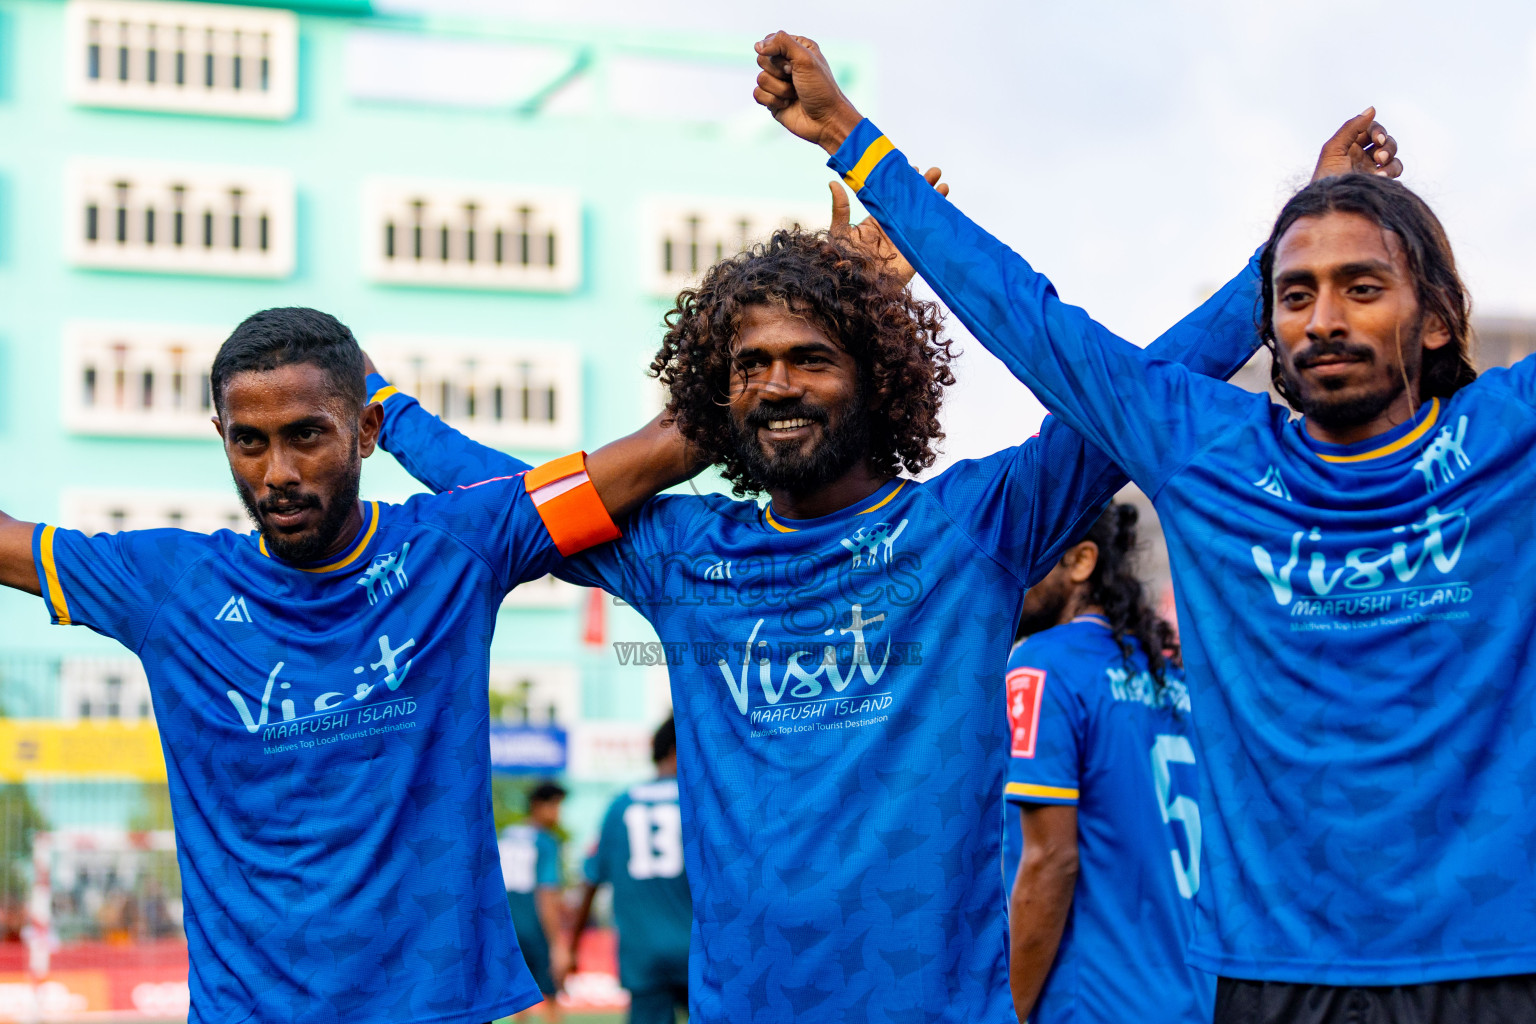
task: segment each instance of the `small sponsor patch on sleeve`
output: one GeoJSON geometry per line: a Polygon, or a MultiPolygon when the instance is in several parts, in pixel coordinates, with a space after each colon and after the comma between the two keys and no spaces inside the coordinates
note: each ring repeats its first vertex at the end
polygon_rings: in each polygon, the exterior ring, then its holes
{"type": "Polygon", "coordinates": [[[1041,704],[1046,677],[1045,671],[1029,667],[1019,667],[1008,672],[1006,678],[1007,703],[1011,736],[1011,756],[1017,758],[1035,758],[1041,704]]]}

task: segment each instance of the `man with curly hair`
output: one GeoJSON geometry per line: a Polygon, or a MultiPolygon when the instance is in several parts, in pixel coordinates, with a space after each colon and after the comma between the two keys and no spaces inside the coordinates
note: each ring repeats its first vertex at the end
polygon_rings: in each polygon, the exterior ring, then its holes
{"type": "MultiPolygon", "coordinates": [[[[618,595],[648,617],[670,652],[685,852],[695,917],[689,972],[690,1014],[699,1021],[943,1019],[1011,1023],[1000,845],[1007,727],[1001,674],[1025,589],[1045,575],[1125,480],[1109,461],[1054,419],[1027,442],[919,481],[943,436],[938,416],[953,353],[934,305],[911,295],[911,272],[872,222],[848,226],[846,197],[836,185],[832,232],[787,231],[710,269],[699,286],[680,294],[655,363],[679,429],[742,495],[768,494],[767,504],[715,495],[661,495],[626,522],[622,541],[565,563],[561,576],[618,595]]],[[[517,471],[515,460],[465,440],[402,394],[386,399],[382,443],[419,479],[438,490],[491,473],[517,471]]],[[[1153,346],[1156,354],[1223,377],[1245,362],[1257,340],[1211,345],[1210,339],[1249,336],[1258,281],[1250,267],[1153,346]]]]}

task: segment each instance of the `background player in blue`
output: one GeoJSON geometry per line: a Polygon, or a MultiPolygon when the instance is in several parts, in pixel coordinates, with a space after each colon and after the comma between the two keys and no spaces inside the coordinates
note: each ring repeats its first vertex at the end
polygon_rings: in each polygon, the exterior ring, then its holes
{"type": "MultiPolygon", "coordinates": [[[[1477,375],[1470,359],[1469,301],[1443,229],[1426,204],[1399,183],[1359,172],[1316,180],[1285,204],[1262,251],[1261,331],[1277,358],[1276,378],[1302,417],[1295,421],[1265,398],[1201,378],[1119,340],[1058,298],[1048,280],[949,204],[934,202],[888,140],[845,103],[818,56],[786,35],[760,43],[771,59],[791,54],[793,84],[767,70],[794,125],[832,151],[835,168],[860,171],[861,197],[949,305],[1052,410],[1111,452],[1155,503],[1168,538],[1199,743],[1204,852],[1191,964],[1218,975],[1217,1020],[1536,1020],[1536,819],[1528,811],[1536,773],[1536,643],[1528,611],[1536,602],[1529,524],[1536,513],[1536,360],[1477,375]]],[[[1389,139],[1367,112],[1346,124],[1329,148],[1346,169],[1382,164],[1389,139]]]]}
{"type": "Polygon", "coordinates": [[[618,959],[621,985],[630,992],[629,1024],[674,1024],[677,1008],[686,1009],[688,947],[692,922],[691,898],[684,866],[681,814],[678,799],[675,721],[669,717],[652,737],[656,778],[629,788],[613,801],[604,817],[595,847],[583,866],[586,882],[572,935],[572,962],[599,886],[611,883],[613,912],[619,937],[618,959]]]}
{"type": "Polygon", "coordinates": [[[497,607],[516,582],[546,573],[568,552],[615,534],[604,500],[618,513],[687,472],[677,437],[654,426],[598,452],[397,506],[357,500],[361,461],[373,448],[382,412],[365,404],[361,353],[344,325],[311,309],[257,313],[238,327],[216,357],[211,378],[221,435],[238,490],[260,531],[249,536],[158,530],[95,536],[0,516],[0,583],[41,595],[55,623],[85,625],[119,640],[145,662],[166,759],[184,898],[193,1022],[445,1021],[478,1024],[539,1000],[513,939],[491,825],[486,731],[488,647],[497,607]]]}
{"type": "MultiPolygon", "coordinates": [[[[563,884],[560,843],[554,831],[559,827],[560,810],[567,791],[557,783],[547,780],[535,785],[528,795],[528,821],[504,828],[499,844],[503,877],[519,947],[540,991],[545,995],[545,1010],[550,1020],[559,1020],[562,1012],[554,997],[563,985],[570,966],[562,936],[563,884]]],[[[532,1011],[523,1016],[531,1019],[532,1011]]]]}
{"type": "MultiPolygon", "coordinates": [[[[624,540],[561,570],[567,578],[617,594],[640,610],[682,659],[670,667],[678,738],[684,847],[694,909],[689,981],[690,1016],[698,1021],[891,1020],[1015,1021],[1008,989],[1000,851],[1006,732],[1001,674],[1024,590],[1051,567],[1124,479],[1054,418],[1035,439],[920,481],[908,477],[932,463],[951,351],[933,306],[915,299],[904,285],[911,270],[879,254],[879,229],[868,221],[855,236],[838,223],[835,238],[791,231],[711,269],[698,289],[682,293],[655,363],[681,431],[743,494],[768,492],[768,505],[717,496],[663,495],[627,520],[624,540]]],[[[404,396],[389,396],[383,442],[417,478],[440,490],[461,482],[447,466],[479,476],[509,467],[506,457],[465,440],[404,396]]],[[[1255,280],[1247,271],[1157,344],[1157,351],[1213,372],[1229,373],[1250,355],[1255,280]]]]}
{"type": "Polygon", "coordinates": [[[1133,505],[1110,505],[1082,540],[1068,549],[1055,569],[1027,593],[1019,631],[1029,635],[1010,655],[1006,677],[1010,732],[1003,875],[1010,886],[1010,982],[1019,1019],[1041,1024],[1117,1024],[1127,1021],[1203,1024],[1211,1019],[1215,979],[1185,964],[1200,873],[1201,826],[1196,788],[1188,694],[1180,670],[1163,655],[1175,647],[1172,629],[1151,611],[1134,569],[1137,512],[1133,505]]]}

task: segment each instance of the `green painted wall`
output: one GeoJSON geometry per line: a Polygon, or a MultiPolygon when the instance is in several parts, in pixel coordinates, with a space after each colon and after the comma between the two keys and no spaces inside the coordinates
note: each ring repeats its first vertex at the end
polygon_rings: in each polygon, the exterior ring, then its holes
{"type": "MultiPolygon", "coordinates": [[[[299,105],[295,118],[282,123],[74,107],[66,98],[63,77],[64,5],[53,0],[0,0],[0,509],[23,519],[54,520],[62,487],[216,490],[231,486],[211,426],[208,441],[158,441],[70,436],[60,423],[60,342],[64,321],[75,318],[232,326],[253,310],[276,305],[312,305],[337,314],[365,341],[374,332],[503,337],[570,347],[581,354],[584,382],[583,444],[589,448],[639,425],[648,415],[641,369],[654,349],[665,303],[647,295],[640,260],[640,206],[652,194],[822,203],[829,174],[807,147],[789,138],[764,115],[711,124],[596,114],[560,117],[458,108],[358,102],[345,90],[343,50],[347,33],[363,28],[579,46],[595,76],[618,54],[640,54],[739,66],[743,94],[752,88],[751,40],[634,39],[446,21],[388,19],[300,6],[299,105]],[[76,270],[64,262],[62,170],[67,158],[78,154],[287,168],[297,178],[298,268],[287,281],[259,281],[76,270]],[[583,196],[585,266],[580,290],[560,296],[378,286],[364,280],[361,261],[359,184],[369,174],[569,186],[583,196]]],[[[571,611],[503,611],[492,656],[501,660],[572,661],[582,667],[583,715],[634,720],[644,708],[644,670],[619,667],[612,653],[580,647],[581,608],[571,611]]],[[[0,656],[118,652],[116,645],[85,630],[49,627],[41,602],[9,591],[0,593],[0,656]]],[[[364,493],[396,499],[417,489],[388,455],[381,454],[365,464],[364,493]]],[[[651,639],[649,627],[626,609],[610,610],[609,639],[651,639]]],[[[573,825],[592,819],[604,787],[571,802],[573,825]]],[[[842,73],[861,93],[870,86],[864,61],[842,73]]],[[[535,462],[559,452],[518,452],[535,462]]]]}

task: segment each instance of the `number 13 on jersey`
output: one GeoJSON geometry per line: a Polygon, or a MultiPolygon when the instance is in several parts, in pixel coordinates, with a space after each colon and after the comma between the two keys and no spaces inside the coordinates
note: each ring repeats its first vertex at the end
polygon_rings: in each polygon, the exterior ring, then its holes
{"type": "Polygon", "coordinates": [[[637,880],[678,877],[684,870],[684,859],[681,830],[680,809],[676,803],[648,804],[635,802],[624,810],[623,819],[628,834],[629,848],[628,872],[631,878],[637,880]]]}

